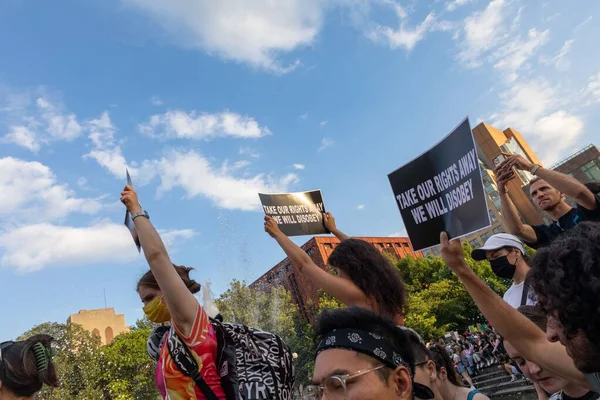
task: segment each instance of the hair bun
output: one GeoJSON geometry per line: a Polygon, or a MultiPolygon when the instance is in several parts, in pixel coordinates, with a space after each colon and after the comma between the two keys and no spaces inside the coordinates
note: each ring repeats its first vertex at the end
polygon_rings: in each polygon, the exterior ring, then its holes
{"type": "Polygon", "coordinates": [[[190,292],[194,294],[199,292],[201,289],[201,284],[200,284],[194,280],[190,280],[188,284],[188,288],[190,291],[190,292]]]}

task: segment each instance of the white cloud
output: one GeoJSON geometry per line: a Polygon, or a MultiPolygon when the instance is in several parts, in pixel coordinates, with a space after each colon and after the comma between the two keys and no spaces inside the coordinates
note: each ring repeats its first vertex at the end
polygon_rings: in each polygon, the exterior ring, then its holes
{"type": "Polygon", "coordinates": [[[494,66],[494,68],[505,73],[508,81],[512,82],[516,80],[518,76],[518,72],[524,65],[535,53],[539,48],[548,42],[549,34],[549,30],[540,32],[535,29],[530,29],[526,40],[523,40],[518,36],[510,40],[495,51],[492,57],[498,60],[494,66]]]}
{"type": "Polygon", "coordinates": [[[593,103],[598,102],[600,103],[600,70],[589,78],[587,86],[584,91],[585,96],[589,98],[589,103],[593,103]]]}
{"type": "Polygon", "coordinates": [[[563,99],[547,81],[541,78],[532,80],[518,82],[500,95],[501,108],[495,115],[491,116],[493,125],[510,126],[525,134],[545,164],[550,164],[561,158],[565,151],[571,150],[585,128],[582,118],[566,107],[563,99]]]}
{"type": "Polygon", "coordinates": [[[327,125],[328,121],[326,120],[322,121],[321,121],[319,125],[323,127],[326,125],[327,125]]]}
{"type": "Polygon", "coordinates": [[[41,117],[46,123],[46,130],[52,138],[62,140],[70,141],[80,136],[83,130],[81,126],[77,121],[75,114],[61,114],[60,108],[51,103],[48,99],[41,97],[36,100],[36,103],[41,113],[41,117]]]}
{"type": "Polygon", "coordinates": [[[106,222],[88,227],[82,227],[60,226],[44,223],[23,226],[0,233],[0,246],[3,250],[0,265],[4,267],[11,267],[23,272],[31,272],[40,270],[50,265],[89,265],[95,263],[129,262],[139,256],[129,233],[123,225],[106,222]]]}
{"type": "Polygon", "coordinates": [[[357,206],[357,210],[364,210],[365,206],[366,205],[361,204],[357,206]]]}
{"type": "Polygon", "coordinates": [[[159,235],[160,233],[161,238],[167,247],[170,247],[176,245],[176,243],[182,240],[190,239],[196,236],[197,232],[193,229],[183,229],[179,230],[173,229],[167,230],[158,230],[159,235]]]}
{"type": "Polygon", "coordinates": [[[506,31],[507,1],[503,0],[492,0],[483,11],[474,12],[465,19],[462,34],[461,50],[459,54],[459,58],[466,66],[474,68],[481,65],[480,56],[495,47],[507,38],[506,31]]]}
{"type": "Polygon", "coordinates": [[[258,159],[260,158],[260,153],[255,149],[251,147],[245,146],[243,146],[239,148],[238,154],[242,156],[246,156],[251,158],[258,159]]]}
{"type": "Polygon", "coordinates": [[[390,237],[406,237],[408,236],[407,232],[405,228],[404,227],[401,231],[395,232],[387,236],[390,237]]]}
{"type": "Polygon", "coordinates": [[[100,211],[102,205],[97,199],[83,198],[76,197],[74,192],[66,185],[58,184],[55,176],[48,167],[38,162],[25,161],[10,157],[0,158],[0,219],[13,222],[33,220],[38,221],[48,221],[62,218],[72,213],[94,214],[100,211]]]}
{"type": "Polygon", "coordinates": [[[541,60],[544,64],[549,65],[554,65],[556,69],[561,70],[559,71],[564,71],[569,69],[571,64],[570,61],[566,58],[570,52],[573,44],[575,40],[566,40],[563,45],[556,55],[550,58],[542,58],[541,60]]]}
{"type": "Polygon", "coordinates": [[[300,115],[299,119],[302,120],[306,120],[308,119],[308,115],[309,114],[305,113],[301,115],[300,115]]]}
{"type": "Polygon", "coordinates": [[[446,8],[449,11],[453,11],[456,9],[469,3],[473,1],[471,0],[452,0],[448,2],[447,1],[446,8]]]}
{"type": "MultiPolygon", "coordinates": [[[[116,128],[112,123],[109,115],[106,111],[97,119],[87,121],[87,128],[89,132],[89,138],[92,142],[92,150],[84,157],[90,157],[96,160],[100,165],[108,170],[112,174],[124,180],[126,175],[127,164],[125,158],[122,154],[120,146],[116,143],[114,135],[116,132],[116,128]]],[[[131,168],[130,173],[136,176],[136,169],[131,168]]]]}
{"type": "Polygon", "coordinates": [[[203,113],[199,114],[195,111],[188,113],[181,111],[168,111],[168,112],[151,116],[149,122],[139,125],[140,132],[148,135],[167,138],[207,139],[220,136],[230,136],[242,138],[259,138],[271,133],[267,127],[261,127],[254,118],[227,111],[215,114],[211,114],[203,113]]]}
{"type": "Polygon", "coordinates": [[[10,96],[7,101],[9,105],[0,109],[5,115],[4,120],[9,122],[9,132],[0,140],[5,143],[12,143],[36,152],[40,150],[41,146],[56,141],[71,141],[80,136],[83,130],[74,113],[70,113],[59,103],[51,100],[47,97],[39,95],[34,102],[29,92],[10,96]]]}
{"type": "Polygon", "coordinates": [[[305,165],[301,164],[293,164],[293,168],[297,170],[303,170],[305,169],[305,165]]]}
{"type": "Polygon", "coordinates": [[[330,138],[324,138],[321,140],[321,144],[318,150],[320,152],[334,145],[334,140],[330,138]]]}
{"type": "MultiPolygon", "coordinates": [[[[62,226],[43,223],[28,225],[0,232],[0,248],[2,252],[0,259],[0,266],[13,268],[21,272],[34,272],[49,266],[73,266],[116,263],[128,263],[134,261],[140,257],[128,231],[122,224],[117,224],[107,221],[102,221],[94,225],[83,227],[62,226]]],[[[174,246],[180,241],[189,239],[195,236],[196,232],[190,228],[181,230],[160,230],[161,236],[168,247],[174,246]]]]}
{"type": "Polygon", "coordinates": [[[216,54],[225,59],[246,63],[254,67],[280,74],[291,71],[300,65],[299,61],[284,66],[279,59],[280,55],[312,43],[321,28],[325,3],[320,0],[287,0],[283,1],[261,0],[219,0],[122,0],[126,3],[152,16],[171,36],[178,45],[190,48],[201,48],[210,54],[216,54]]]}
{"type": "Polygon", "coordinates": [[[40,141],[37,135],[34,130],[28,127],[24,126],[11,126],[9,132],[3,137],[1,141],[5,143],[10,143],[15,144],[28,149],[33,152],[38,152],[41,146],[40,141]]]}
{"type": "Polygon", "coordinates": [[[164,104],[164,103],[161,98],[157,95],[155,95],[150,98],[150,103],[155,106],[160,106],[164,104]]]}
{"type": "Polygon", "coordinates": [[[403,7],[398,4],[390,2],[385,2],[393,7],[399,20],[399,27],[395,29],[377,24],[374,28],[367,33],[367,37],[375,42],[386,43],[393,49],[402,48],[410,52],[415,47],[417,43],[424,39],[426,33],[434,28],[436,18],[433,12],[429,13],[423,21],[414,27],[407,27],[408,16],[403,7]]]}
{"type": "Polygon", "coordinates": [[[298,182],[298,177],[294,174],[288,174],[278,179],[263,174],[259,174],[249,178],[238,178],[226,171],[214,169],[206,158],[193,151],[186,152],[174,151],[156,162],[156,167],[161,179],[159,191],[167,191],[179,186],[191,197],[201,196],[212,201],[216,206],[227,209],[237,209],[245,211],[259,210],[260,205],[258,193],[287,192],[291,184],[298,182]]]}

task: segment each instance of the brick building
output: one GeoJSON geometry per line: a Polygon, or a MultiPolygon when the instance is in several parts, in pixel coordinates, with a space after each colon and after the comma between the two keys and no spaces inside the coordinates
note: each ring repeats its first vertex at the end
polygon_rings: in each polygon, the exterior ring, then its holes
{"type": "MultiPolygon", "coordinates": [[[[319,288],[291,265],[289,259],[285,258],[251,284],[250,287],[265,290],[272,286],[284,286],[291,294],[293,302],[298,305],[300,311],[305,318],[309,319],[318,306],[319,288]]],[[[328,272],[327,260],[339,242],[338,238],[326,236],[317,236],[312,238],[301,247],[311,258],[316,265],[328,272]]],[[[408,238],[402,237],[357,237],[360,239],[371,243],[379,250],[399,258],[410,255],[419,257],[423,254],[413,252],[412,246],[408,238]]]]}
{"type": "Polygon", "coordinates": [[[574,153],[562,160],[554,164],[549,168],[568,175],[584,183],[595,181],[600,181],[600,150],[595,145],[591,144],[574,153]]]}

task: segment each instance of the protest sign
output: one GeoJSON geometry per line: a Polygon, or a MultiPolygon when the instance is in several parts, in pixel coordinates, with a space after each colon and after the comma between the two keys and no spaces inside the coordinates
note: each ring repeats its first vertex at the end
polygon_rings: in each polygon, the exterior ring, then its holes
{"type": "MultiPolygon", "coordinates": [[[[139,253],[140,251],[141,253],[141,246],[138,235],[136,230],[135,225],[131,217],[130,212],[126,211],[124,223],[127,228],[128,228],[137,247],[139,253]]],[[[126,168],[127,185],[133,187],[132,181],[130,175],[127,168],[126,168]]]]}
{"type": "Polygon", "coordinates": [[[325,210],[322,194],[320,190],[316,190],[307,192],[276,194],[263,194],[259,193],[260,200],[262,204],[265,214],[274,218],[278,224],[281,231],[287,236],[313,235],[317,234],[330,233],[325,227],[323,221],[323,214],[325,210]]]}
{"type": "Polygon", "coordinates": [[[458,238],[490,226],[488,207],[479,165],[477,151],[468,119],[467,117],[462,123],[436,145],[426,152],[388,175],[389,180],[406,229],[415,251],[422,250],[439,244],[439,233],[446,230],[450,238],[458,238]]]}

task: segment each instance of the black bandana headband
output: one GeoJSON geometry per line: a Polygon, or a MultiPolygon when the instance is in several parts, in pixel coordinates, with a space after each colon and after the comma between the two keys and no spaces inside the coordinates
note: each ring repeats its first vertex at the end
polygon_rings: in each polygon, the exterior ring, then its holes
{"type": "Polygon", "coordinates": [[[390,368],[395,369],[400,366],[404,366],[408,370],[413,382],[413,391],[415,396],[420,399],[433,399],[434,395],[430,388],[421,384],[414,382],[414,372],[410,366],[403,358],[400,354],[396,352],[393,346],[388,340],[377,334],[354,329],[338,329],[332,331],[319,342],[315,357],[324,350],[333,349],[343,349],[358,352],[374,358],[390,368]]]}
{"type": "Polygon", "coordinates": [[[345,349],[361,353],[372,357],[378,360],[385,365],[394,369],[399,366],[403,366],[407,368],[412,376],[413,372],[409,365],[387,340],[377,334],[354,329],[338,329],[330,332],[327,336],[322,339],[317,348],[316,355],[325,350],[330,349],[345,349]]]}

